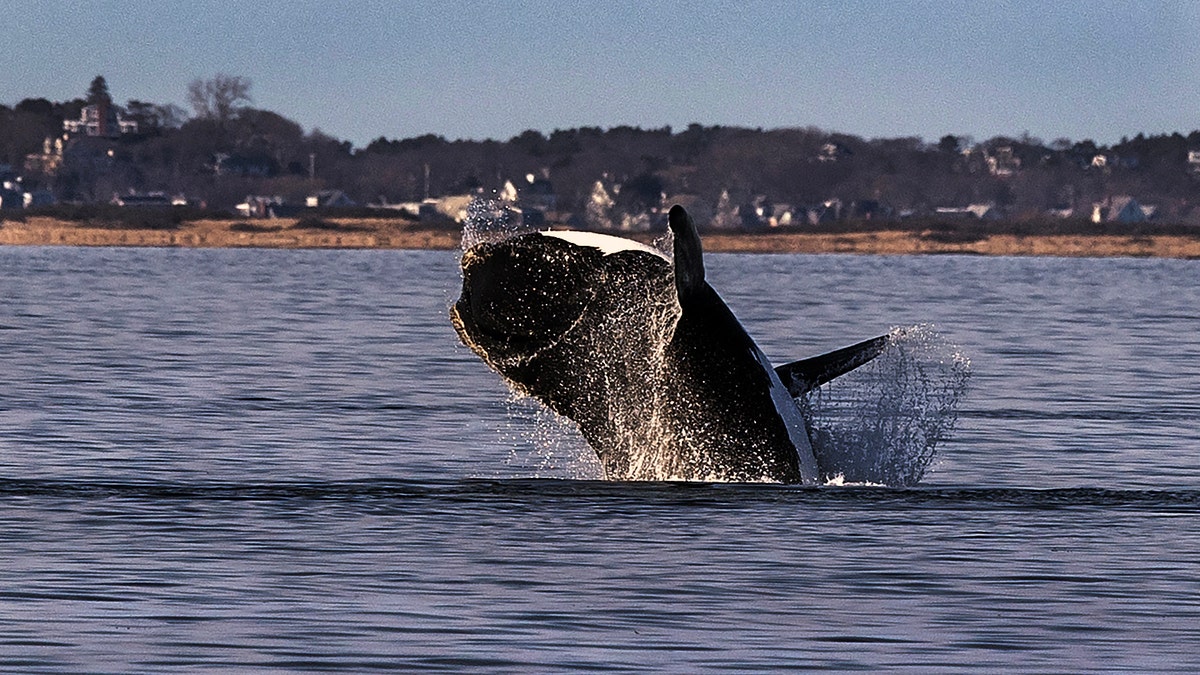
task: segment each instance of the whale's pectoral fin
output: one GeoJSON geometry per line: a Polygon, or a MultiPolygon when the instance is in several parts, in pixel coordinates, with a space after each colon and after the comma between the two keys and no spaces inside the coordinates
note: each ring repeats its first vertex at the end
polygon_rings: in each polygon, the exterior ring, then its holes
{"type": "Polygon", "coordinates": [[[673,256],[674,272],[677,291],[681,299],[690,297],[704,286],[704,270],[700,238],[694,223],[683,207],[675,204],[670,210],[668,216],[668,223],[673,235],[673,256]]]}
{"type": "Polygon", "coordinates": [[[827,353],[775,367],[776,372],[792,397],[798,397],[831,380],[855,369],[869,362],[880,354],[891,341],[891,335],[887,334],[827,353]]]}

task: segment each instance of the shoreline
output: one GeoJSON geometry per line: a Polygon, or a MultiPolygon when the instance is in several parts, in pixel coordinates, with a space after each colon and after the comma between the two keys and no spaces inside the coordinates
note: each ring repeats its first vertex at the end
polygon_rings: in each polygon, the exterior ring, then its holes
{"type": "MultiPolygon", "coordinates": [[[[234,220],[202,220],[186,222],[174,229],[93,226],[43,217],[29,217],[24,221],[0,221],[0,246],[45,246],[247,248],[356,248],[456,250],[460,247],[461,230],[422,226],[410,222],[385,219],[328,219],[333,229],[294,228],[295,219],[256,221],[234,220]]],[[[706,252],[896,255],[935,255],[950,254],[1014,256],[1101,257],[1148,257],[1200,259],[1200,235],[1023,235],[995,233],[958,240],[933,230],[917,231],[883,230],[861,232],[827,233],[773,232],[736,234],[707,232],[702,235],[706,252]]],[[[632,237],[647,242],[654,237],[640,232],[632,237]]]]}

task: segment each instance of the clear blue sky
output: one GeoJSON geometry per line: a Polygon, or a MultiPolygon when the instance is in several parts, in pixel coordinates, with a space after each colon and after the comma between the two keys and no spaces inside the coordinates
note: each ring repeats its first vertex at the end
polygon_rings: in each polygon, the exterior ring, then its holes
{"type": "Polygon", "coordinates": [[[94,75],[105,75],[114,98],[186,105],[187,83],[219,72],[249,77],[254,104],[360,146],[379,136],[397,139],[431,132],[451,138],[506,139],[528,128],[544,131],[580,126],[723,124],[769,128],[808,125],[870,137],[969,135],[981,140],[1000,134],[1117,142],[1121,136],[1200,129],[1200,2],[1081,0],[746,2],[555,2],[538,0],[417,2],[373,0],[354,2],[171,0],[0,0],[0,41],[5,65],[0,76],[0,103],[11,105],[28,96],[63,100],[83,96],[94,75]]]}

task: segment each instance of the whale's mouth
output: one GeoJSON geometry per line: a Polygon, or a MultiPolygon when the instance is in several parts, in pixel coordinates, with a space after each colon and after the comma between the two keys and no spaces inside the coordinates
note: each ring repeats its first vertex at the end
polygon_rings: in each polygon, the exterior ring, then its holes
{"type": "Polygon", "coordinates": [[[477,244],[465,252],[461,263],[463,279],[462,292],[451,311],[452,320],[465,344],[486,358],[497,360],[526,359],[557,342],[577,324],[594,298],[594,269],[567,245],[547,245],[547,238],[534,235],[477,244]]]}

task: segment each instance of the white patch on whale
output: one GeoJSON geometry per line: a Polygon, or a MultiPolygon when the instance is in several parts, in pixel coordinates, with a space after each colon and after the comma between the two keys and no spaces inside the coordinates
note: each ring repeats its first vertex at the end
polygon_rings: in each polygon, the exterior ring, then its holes
{"type": "Polygon", "coordinates": [[[806,482],[815,482],[819,477],[819,471],[813,448],[810,441],[803,415],[796,402],[784,386],[769,360],[762,351],[755,346],[751,351],[751,355],[756,359],[770,379],[769,393],[776,410],[783,421],[790,439],[797,452],[800,472],[806,482]]]}
{"type": "Polygon", "coordinates": [[[606,255],[631,250],[646,252],[667,260],[671,259],[661,251],[648,245],[630,239],[592,232],[569,230],[557,230],[555,231],[541,231],[539,234],[560,239],[579,246],[594,248],[598,249],[606,255]]]}

